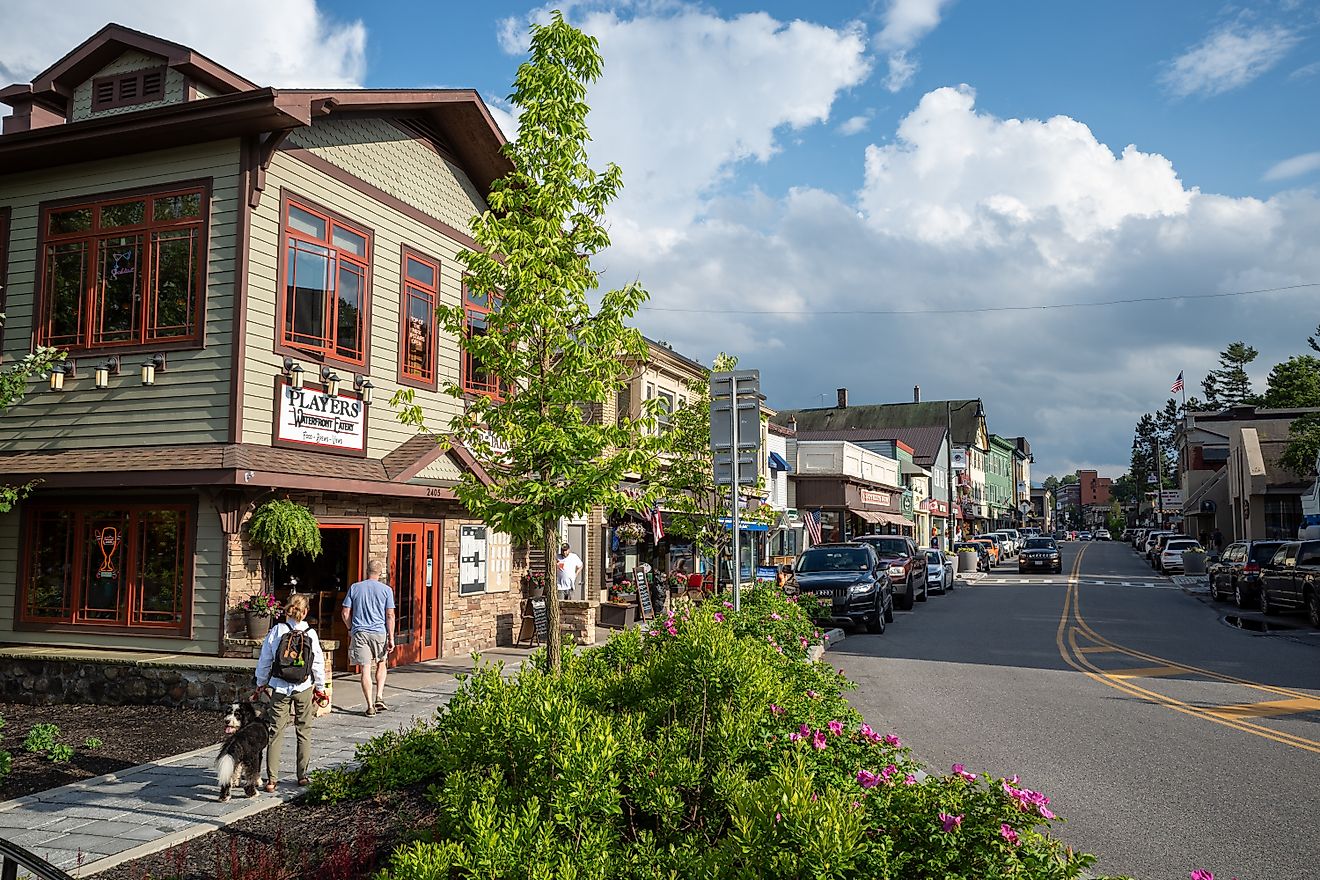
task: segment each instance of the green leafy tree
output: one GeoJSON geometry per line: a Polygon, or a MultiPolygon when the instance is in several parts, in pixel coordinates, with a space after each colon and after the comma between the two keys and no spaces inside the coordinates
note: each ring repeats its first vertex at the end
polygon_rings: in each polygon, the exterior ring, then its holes
{"type": "Polygon", "coordinates": [[[1042,486],[1045,489],[1052,492],[1059,486],[1059,480],[1054,475],[1050,475],[1043,481],[1042,486]]]}
{"type": "MultiPolygon", "coordinates": [[[[0,416],[25,397],[28,382],[33,378],[47,371],[65,358],[65,353],[53,348],[40,347],[16,362],[0,368],[0,416]]],[[[8,512],[31,491],[35,484],[30,482],[22,484],[12,484],[0,483],[0,513],[8,512]]],[[[4,321],[4,315],[0,312],[0,326],[4,321]]]]}
{"type": "Polygon", "coordinates": [[[1216,410],[1234,406],[1250,404],[1256,401],[1246,367],[1256,359],[1259,351],[1241,341],[1236,341],[1220,354],[1220,368],[1211,372],[1202,382],[1202,389],[1209,407],[1216,410]]]}
{"type": "Polygon", "coordinates": [[[1317,457],[1320,453],[1320,414],[1307,414],[1293,421],[1290,426],[1287,442],[1279,460],[1279,464],[1302,477],[1315,474],[1317,457]]]}
{"type": "Polygon", "coordinates": [[[1262,399],[1262,406],[1276,408],[1309,407],[1320,407],[1320,358],[1310,355],[1298,355],[1274,366],[1268,378],[1266,391],[1262,399]]]}
{"type": "Polygon", "coordinates": [[[1074,472],[1063,476],[1059,481],[1059,485],[1067,485],[1074,484],[1079,482],[1079,478],[1074,472]]]}
{"type": "MultiPolygon", "coordinates": [[[[619,490],[625,476],[650,473],[656,448],[641,419],[601,420],[599,408],[619,395],[633,366],[647,358],[643,337],[624,324],[648,296],[638,283],[600,295],[597,309],[590,307],[599,280],[589,261],[610,243],[602,218],[621,188],[621,171],[611,163],[602,174],[587,166],[587,86],[602,74],[597,41],[569,25],[557,11],[548,24],[532,26],[530,58],[518,68],[510,101],[520,112],[519,136],[504,148],[515,169],[491,187],[488,212],[472,220],[472,232],[481,249],[461,253],[469,293],[495,303],[485,334],[468,334],[462,306],[438,308],[439,320],[503,393],[475,399],[447,426],[488,471],[489,483],[467,475],[455,491],[471,514],[518,540],[542,547],[548,564],[555,556],[559,520],[593,508],[623,509],[636,503],[619,490]]],[[[562,662],[558,592],[549,589],[547,655],[549,667],[557,673],[562,662]]],[[[394,396],[403,421],[421,427],[421,415],[407,390],[394,396]]],[[[461,398],[464,389],[450,381],[447,391],[461,398]]]]}

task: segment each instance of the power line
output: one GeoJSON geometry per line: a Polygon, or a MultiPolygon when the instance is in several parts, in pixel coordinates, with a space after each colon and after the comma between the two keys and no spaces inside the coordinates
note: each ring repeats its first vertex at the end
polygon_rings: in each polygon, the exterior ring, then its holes
{"type": "Polygon", "coordinates": [[[1229,292],[1142,297],[1087,302],[944,309],[871,310],[861,309],[829,310],[776,310],[670,307],[644,304],[639,309],[656,312],[781,316],[874,315],[894,316],[907,315],[963,315],[1002,312],[1043,311],[1131,304],[1228,298],[1320,287],[1320,281],[1277,287],[1229,292]]]}

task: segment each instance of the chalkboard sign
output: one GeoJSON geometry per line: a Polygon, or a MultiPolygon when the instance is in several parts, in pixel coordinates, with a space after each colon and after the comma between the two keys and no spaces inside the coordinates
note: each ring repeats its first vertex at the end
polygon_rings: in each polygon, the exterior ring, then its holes
{"type": "Polygon", "coordinates": [[[548,637],[548,611],[547,600],[544,598],[533,598],[528,601],[530,601],[536,634],[538,639],[544,643],[548,637]]]}
{"type": "Polygon", "coordinates": [[[642,620],[649,620],[655,618],[655,612],[653,602],[652,584],[653,574],[649,572],[636,572],[634,576],[642,620]]]}

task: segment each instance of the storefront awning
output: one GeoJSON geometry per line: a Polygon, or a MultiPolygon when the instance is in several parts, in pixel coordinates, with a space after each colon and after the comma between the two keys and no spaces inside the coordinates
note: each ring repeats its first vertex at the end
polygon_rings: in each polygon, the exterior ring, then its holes
{"type": "Polygon", "coordinates": [[[791,473],[792,469],[784,458],[776,452],[770,451],[768,457],[768,465],[771,470],[777,470],[791,473]]]}
{"type": "Polygon", "coordinates": [[[913,525],[912,521],[908,520],[902,516],[883,512],[850,510],[850,512],[868,522],[875,525],[886,524],[901,526],[909,526],[913,525]]]}

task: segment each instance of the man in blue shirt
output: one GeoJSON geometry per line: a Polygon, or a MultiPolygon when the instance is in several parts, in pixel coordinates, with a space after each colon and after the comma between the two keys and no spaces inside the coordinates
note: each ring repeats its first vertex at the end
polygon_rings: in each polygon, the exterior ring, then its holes
{"type": "Polygon", "coordinates": [[[395,615],[395,601],[392,588],[378,579],[384,574],[384,564],[379,560],[372,559],[367,564],[367,579],[351,584],[343,602],[342,619],[349,632],[349,663],[359,665],[367,717],[388,709],[384,696],[388,655],[394,645],[395,615]],[[373,670],[375,680],[373,689],[373,670]]]}

